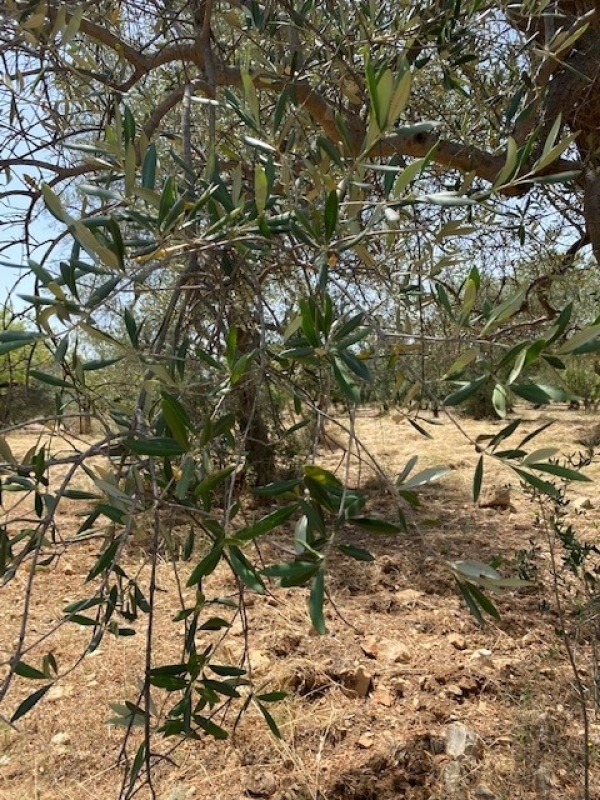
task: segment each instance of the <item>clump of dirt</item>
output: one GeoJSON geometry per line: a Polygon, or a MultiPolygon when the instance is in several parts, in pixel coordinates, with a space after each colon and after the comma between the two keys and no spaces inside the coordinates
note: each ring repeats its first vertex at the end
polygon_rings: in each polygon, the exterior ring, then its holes
{"type": "Polygon", "coordinates": [[[322,794],[331,800],[388,800],[399,797],[409,800],[429,800],[439,777],[439,764],[435,757],[439,752],[439,742],[433,741],[429,733],[414,736],[392,752],[376,752],[353,760],[353,766],[337,776],[330,786],[324,786],[322,794]]]}

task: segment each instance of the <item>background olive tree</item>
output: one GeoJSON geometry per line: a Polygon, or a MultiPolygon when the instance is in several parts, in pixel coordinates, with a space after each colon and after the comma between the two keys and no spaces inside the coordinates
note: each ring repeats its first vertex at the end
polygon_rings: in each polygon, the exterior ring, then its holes
{"type": "MultiPolygon", "coordinates": [[[[3,2],[0,31],[5,116],[0,124],[3,263],[29,271],[32,289],[20,282],[11,299],[26,321],[24,330],[9,324],[0,334],[1,356],[43,347],[53,363],[27,362],[27,380],[51,390],[55,409],[42,416],[46,423],[66,421],[75,402],[95,426],[72,454],[55,455],[40,445],[20,464],[2,437],[2,488],[29,496],[36,522],[10,518],[0,530],[0,567],[6,582],[22,569],[27,578],[21,635],[3,674],[0,700],[7,701],[15,675],[41,684],[12,714],[13,723],[30,710],[67,668],[41,646],[23,652],[36,569],[93,536],[99,552],[82,595],[64,608],[66,622],[90,627],[89,652],[108,634],[126,636],[139,613],[146,615],[146,665],[139,696],[116,708],[127,748],[134,725],[145,730],[120,793],[126,798],[151,777],[159,752],[155,734],[226,737],[219,712],[231,703],[241,710],[254,701],[277,735],[267,704],[279,697],[251,686],[245,664],[222,664],[217,644],[248,591],[265,593],[272,578],[285,586],[308,585],[311,624],[323,634],[328,553],[338,545],[348,557],[369,561],[369,552],[336,541],[348,525],[387,532],[404,530],[404,509],[420,486],[444,474],[442,469],[414,473],[414,459],[399,476],[383,476],[396,502],[396,515],[386,521],[365,516],[366,495],[315,464],[319,441],[333,401],[344,407],[349,459],[354,442],[354,414],[363,397],[388,404],[408,397],[407,420],[428,436],[418,411],[423,405],[446,413],[484,390],[496,414],[506,416],[514,397],[541,404],[569,397],[561,375],[568,359],[598,349],[596,310],[582,317],[556,285],[567,280],[582,253],[600,254],[596,136],[599,22],[594,4],[457,2],[401,5],[381,2],[122,2],[3,2]],[[192,565],[182,573],[197,601],[179,613],[186,626],[181,663],[157,667],[152,659],[157,557],[162,551],[192,565]],[[253,544],[290,522],[296,531],[289,559],[262,567],[253,560],[253,544]],[[121,556],[140,527],[150,531],[147,582],[127,574],[121,556]],[[221,562],[228,565],[239,589],[237,602],[204,596],[203,583],[221,562]],[[77,533],[61,528],[61,500],[81,501],[84,519],[77,533]],[[197,629],[215,631],[215,646],[200,654],[194,641],[197,629]],[[540,252],[553,254],[540,273],[527,270],[540,252]],[[48,485],[49,469],[67,467],[60,485],[48,485]],[[158,691],[171,696],[159,717],[152,699],[158,691]],[[100,455],[109,467],[91,466],[100,455]],[[77,486],[82,473],[92,488],[77,486]]],[[[516,418],[483,444],[472,488],[477,499],[487,460],[501,458],[521,481],[553,496],[553,479],[576,479],[578,471],[529,456],[527,449],[497,449],[520,425],[516,418]]],[[[516,585],[472,564],[455,570],[461,593],[476,616],[496,610],[479,589],[481,582],[516,585]]]]}

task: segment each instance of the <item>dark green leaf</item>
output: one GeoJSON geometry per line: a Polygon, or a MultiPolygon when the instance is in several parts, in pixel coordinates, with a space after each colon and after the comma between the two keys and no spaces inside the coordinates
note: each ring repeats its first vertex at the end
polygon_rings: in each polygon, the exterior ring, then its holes
{"type": "Polygon", "coordinates": [[[556,464],[548,463],[535,463],[527,465],[529,468],[551,474],[565,479],[571,481],[590,482],[591,478],[583,474],[579,471],[567,468],[556,464]]]}
{"type": "Polygon", "coordinates": [[[181,676],[169,675],[162,674],[164,675],[152,675],[149,677],[149,681],[152,686],[163,689],[168,692],[177,692],[185,690],[188,685],[187,679],[181,676]]]}
{"type": "Polygon", "coordinates": [[[511,390],[520,397],[534,404],[548,404],[552,399],[548,393],[540,386],[533,384],[511,384],[511,390]]]}
{"type": "Polygon", "coordinates": [[[339,199],[336,190],[332,190],[329,194],[326,201],[324,211],[324,227],[326,240],[329,241],[332,237],[336,230],[338,218],[339,206],[339,199]]]}
{"type": "Polygon", "coordinates": [[[475,470],[473,482],[473,501],[477,502],[480,494],[482,482],[483,474],[483,456],[480,456],[478,463],[475,470]]]}
{"type": "Polygon", "coordinates": [[[351,372],[344,361],[339,357],[334,355],[332,362],[332,369],[339,389],[343,396],[349,403],[354,405],[359,404],[361,399],[360,390],[351,372]]]}
{"type": "Polygon", "coordinates": [[[472,596],[468,584],[457,579],[456,577],[456,583],[459,591],[470,612],[475,618],[481,627],[484,627],[484,620],[479,607],[472,596]]]}
{"type": "Polygon", "coordinates": [[[145,154],[142,167],[142,187],[147,189],[154,190],[155,186],[157,155],[156,147],[154,143],[151,143],[148,147],[145,154]]]}
{"type": "Polygon", "coordinates": [[[370,552],[365,549],[346,544],[341,544],[337,546],[344,554],[356,560],[366,562],[372,562],[376,559],[370,552]]]}
{"type": "Polygon", "coordinates": [[[101,304],[116,288],[121,280],[121,276],[115,276],[104,283],[95,289],[90,296],[86,304],[86,307],[92,309],[101,304]]]}
{"type": "Polygon", "coordinates": [[[22,702],[14,713],[11,718],[11,723],[15,722],[26,714],[37,704],[50,688],[52,684],[48,684],[30,695],[24,700],[22,702]]]}
{"type": "Polygon", "coordinates": [[[414,420],[408,417],[409,424],[414,428],[423,436],[428,439],[432,440],[433,436],[426,430],[414,420]]]}
{"type": "Polygon", "coordinates": [[[298,507],[296,503],[292,505],[278,509],[263,518],[254,524],[240,530],[235,533],[235,539],[247,542],[265,534],[278,527],[288,520],[295,512],[298,507]]]}
{"type": "Polygon", "coordinates": [[[259,702],[257,702],[257,705],[269,727],[271,731],[276,738],[281,739],[282,737],[281,733],[273,717],[267,709],[259,702]]]}
{"type": "Polygon", "coordinates": [[[166,437],[155,437],[146,439],[134,439],[130,438],[123,440],[123,445],[134,453],[154,457],[165,457],[176,456],[184,454],[186,450],[179,442],[172,438],[166,437]]]}
{"type": "Polygon", "coordinates": [[[316,573],[319,569],[319,562],[309,562],[297,561],[295,562],[278,564],[266,568],[261,571],[263,575],[280,579],[280,583],[282,587],[288,587],[305,585],[316,573]]]}
{"type": "Polygon", "coordinates": [[[198,630],[209,630],[213,631],[231,627],[230,623],[226,620],[222,618],[216,617],[211,617],[198,627],[198,630]]]}
{"type": "Polygon", "coordinates": [[[218,681],[204,678],[203,683],[204,687],[209,689],[220,695],[234,699],[240,698],[240,695],[236,688],[229,683],[224,681],[218,681]]]}
{"type": "Polygon", "coordinates": [[[130,770],[129,787],[131,791],[137,779],[145,759],[146,751],[146,743],[142,742],[138,748],[130,770]]]}
{"type": "Polygon", "coordinates": [[[332,141],[323,136],[319,136],[317,139],[317,146],[339,167],[343,167],[342,159],[336,147],[332,141]]]}
{"type": "Polygon", "coordinates": [[[190,420],[186,411],[178,399],[168,393],[163,391],[161,394],[161,410],[166,423],[173,437],[185,450],[189,450],[189,444],[188,433],[192,427],[190,420]]]}
{"type": "Polygon", "coordinates": [[[246,558],[242,552],[238,547],[232,546],[229,549],[229,556],[231,567],[237,576],[246,586],[260,594],[265,594],[265,587],[263,582],[254,567],[246,558]]]}
{"type": "Polygon", "coordinates": [[[72,389],[73,388],[72,384],[54,376],[31,368],[28,373],[29,376],[41,382],[55,387],[72,389]]]}
{"type": "Polygon", "coordinates": [[[372,377],[368,367],[364,360],[358,358],[351,352],[345,349],[340,349],[337,354],[344,362],[349,369],[364,381],[368,382],[372,382],[372,377]]]}
{"type": "Polygon", "coordinates": [[[464,384],[457,390],[448,395],[443,401],[445,406],[454,406],[458,405],[479,391],[484,386],[488,379],[488,375],[484,375],[470,382],[464,384]]]}
{"type": "Polygon", "coordinates": [[[523,448],[525,444],[526,444],[545,430],[555,422],[555,420],[550,420],[529,434],[525,436],[519,444],[518,448],[523,448]]]}
{"type": "Polygon", "coordinates": [[[38,679],[43,679],[48,677],[45,673],[29,665],[23,661],[19,661],[19,662],[14,669],[14,673],[24,678],[37,680],[38,679]]]}
{"type": "Polygon", "coordinates": [[[553,484],[542,480],[536,476],[515,467],[512,467],[522,480],[540,491],[541,493],[549,496],[555,498],[559,497],[559,491],[553,484]]]}
{"type": "Polygon", "coordinates": [[[165,182],[160,200],[158,218],[158,224],[160,228],[176,201],[176,184],[175,179],[172,175],[165,182]]]}
{"type": "Polygon", "coordinates": [[[388,534],[392,534],[404,532],[405,528],[400,524],[374,518],[361,517],[359,518],[349,518],[349,522],[358,526],[363,529],[373,533],[388,534]]]}
{"type": "Polygon", "coordinates": [[[326,634],[326,628],[323,608],[324,604],[325,587],[324,580],[324,570],[322,565],[314,578],[310,593],[308,602],[310,618],[314,628],[320,635],[326,634]]]}
{"type": "Polygon", "coordinates": [[[81,365],[84,372],[85,371],[95,371],[100,370],[118,363],[124,359],[124,355],[112,358],[106,359],[100,359],[92,360],[85,362],[81,365]]]}
{"type": "Polygon", "coordinates": [[[198,585],[202,579],[212,573],[221,559],[223,550],[223,546],[222,542],[217,542],[209,552],[196,566],[192,572],[187,582],[188,587],[198,585]]]}
{"type": "Polygon", "coordinates": [[[266,497],[275,497],[292,491],[302,483],[302,479],[293,479],[271,483],[261,487],[256,487],[251,490],[253,494],[266,497]]]}
{"type": "Polygon", "coordinates": [[[204,717],[197,715],[193,715],[194,722],[203,730],[217,740],[224,740],[228,738],[228,732],[210,720],[204,717]]]}
{"type": "Polygon", "coordinates": [[[109,545],[105,551],[101,555],[86,577],[86,582],[91,580],[109,567],[112,563],[119,547],[120,541],[117,539],[109,545]]]}
{"type": "Polygon", "coordinates": [[[258,701],[265,702],[279,702],[283,700],[289,695],[284,691],[273,691],[263,694],[257,695],[256,698],[258,701]]]}
{"type": "Polygon", "coordinates": [[[493,450],[498,444],[505,439],[511,436],[519,426],[523,420],[520,419],[515,419],[499,431],[496,435],[491,438],[489,443],[493,450]]]}
{"type": "Polygon", "coordinates": [[[468,582],[467,583],[468,589],[473,599],[484,611],[498,621],[500,620],[500,615],[494,604],[492,602],[478,587],[468,582]]]}
{"type": "Polygon", "coordinates": [[[232,665],[219,665],[211,664],[210,667],[211,670],[221,677],[240,677],[246,674],[246,670],[244,668],[231,666],[232,665]]]}

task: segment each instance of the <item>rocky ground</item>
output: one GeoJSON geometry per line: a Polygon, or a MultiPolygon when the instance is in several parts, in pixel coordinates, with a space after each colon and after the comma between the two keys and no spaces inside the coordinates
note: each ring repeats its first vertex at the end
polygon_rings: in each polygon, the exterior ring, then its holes
{"type": "MultiPolygon", "coordinates": [[[[247,596],[248,631],[236,615],[221,652],[232,663],[246,655],[255,682],[266,690],[285,689],[288,698],[270,708],[283,737],[274,739],[259,712],[251,706],[227,741],[163,742],[159,749],[168,756],[155,769],[156,796],[162,800],[262,798],[277,800],[443,800],[550,800],[583,798],[585,738],[579,691],[583,690],[589,714],[588,742],[590,797],[600,797],[600,724],[595,712],[597,613],[593,594],[561,565],[564,554],[512,473],[487,467],[480,504],[472,504],[473,472],[479,456],[471,443],[449,422],[430,428],[434,438],[428,441],[402,419],[367,413],[358,420],[356,432],[390,474],[398,473],[412,454],[420,454],[418,469],[443,463],[453,467],[450,476],[423,489],[421,508],[408,511],[410,532],[399,536],[348,532],[346,542],[369,549],[377,558],[372,564],[350,561],[341,554],[331,555],[326,637],[315,636],[308,620],[305,591],[276,588],[264,596],[247,596]],[[502,619],[480,628],[458,595],[446,561],[466,558],[495,563],[503,575],[530,578],[534,586],[493,595],[502,619]],[[564,624],[579,677],[577,681],[559,629],[564,624]],[[556,588],[552,579],[553,556],[560,573],[556,588]]],[[[106,637],[97,651],[78,662],[87,642],[86,629],[66,624],[27,657],[36,664],[36,653],[51,650],[61,665],[75,665],[14,728],[0,727],[0,796],[1,800],[117,798],[123,773],[117,762],[124,731],[105,722],[112,716],[108,703],[135,699],[143,669],[144,618],[136,624],[139,635],[122,639],[106,637]]],[[[98,552],[93,540],[37,572],[28,642],[37,641],[60,620],[65,604],[83,595],[82,583],[98,552]]],[[[154,663],[171,663],[178,657],[183,624],[171,622],[180,605],[179,588],[191,566],[160,561],[154,663]]],[[[593,419],[560,409],[551,412],[558,420],[537,439],[535,447],[558,445],[565,454],[585,449],[583,442],[596,434],[593,419]]],[[[0,661],[8,657],[17,635],[27,577],[24,573],[0,589],[0,661]]],[[[600,506],[593,484],[580,483],[573,493],[568,517],[582,541],[597,542],[600,506]]],[[[370,491],[369,513],[386,519],[393,512],[389,494],[364,460],[352,462],[351,477],[370,491]]],[[[332,471],[345,469],[343,432],[331,429],[334,442],[321,454],[321,463],[332,471]]],[[[149,573],[142,544],[128,552],[124,565],[144,583],[149,573]]],[[[20,678],[0,711],[7,717],[32,689],[32,682],[20,678]]],[[[226,595],[235,589],[231,576],[219,568],[211,577],[207,591],[226,595]]],[[[549,412],[523,410],[523,435],[539,426],[549,412]]],[[[265,563],[279,559],[280,534],[260,547],[265,563]]],[[[500,430],[501,423],[463,423],[471,437],[500,430]]],[[[24,435],[10,444],[24,453],[29,443],[24,435]]],[[[594,462],[586,473],[600,478],[600,467],[594,462]]],[[[236,717],[233,712],[221,723],[231,728],[236,717]]]]}

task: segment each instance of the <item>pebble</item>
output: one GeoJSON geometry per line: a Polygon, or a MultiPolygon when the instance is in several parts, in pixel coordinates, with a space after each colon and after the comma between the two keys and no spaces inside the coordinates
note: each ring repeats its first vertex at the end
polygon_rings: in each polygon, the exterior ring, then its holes
{"type": "Polygon", "coordinates": [[[462,635],[455,633],[451,633],[448,637],[449,643],[457,650],[462,651],[467,648],[467,644],[465,639],[462,635]]]}
{"type": "Polygon", "coordinates": [[[276,793],[277,787],[275,776],[270,770],[258,770],[251,773],[246,779],[246,792],[252,796],[259,797],[269,797],[276,793]]]}
{"type": "Polygon", "coordinates": [[[404,643],[394,643],[389,646],[386,651],[386,657],[394,663],[401,663],[405,664],[410,662],[412,659],[412,654],[409,648],[404,643]]]}
{"type": "Polygon", "coordinates": [[[373,693],[371,697],[372,701],[377,704],[386,707],[391,707],[394,703],[394,699],[392,695],[389,690],[383,687],[378,687],[373,693]]]}
{"type": "Polygon", "coordinates": [[[496,800],[496,796],[489,788],[486,784],[479,784],[474,791],[474,795],[477,800],[496,800]]]}
{"type": "Polygon", "coordinates": [[[372,733],[368,732],[361,735],[357,743],[360,748],[365,749],[369,749],[373,746],[374,742],[374,738],[372,733]]]}
{"type": "Polygon", "coordinates": [[[446,738],[446,754],[453,758],[459,758],[463,756],[472,756],[479,759],[483,754],[482,741],[472,729],[461,723],[453,723],[447,727],[446,738]]]}

